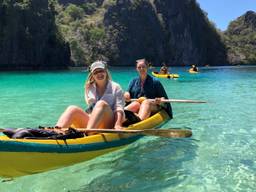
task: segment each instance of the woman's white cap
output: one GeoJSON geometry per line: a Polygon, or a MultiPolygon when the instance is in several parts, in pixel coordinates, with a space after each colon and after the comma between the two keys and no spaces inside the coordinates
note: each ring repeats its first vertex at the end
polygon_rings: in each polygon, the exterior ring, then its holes
{"type": "Polygon", "coordinates": [[[96,69],[105,69],[106,65],[106,62],[102,61],[95,61],[95,62],[91,64],[90,69],[91,73],[92,72],[96,69]]]}

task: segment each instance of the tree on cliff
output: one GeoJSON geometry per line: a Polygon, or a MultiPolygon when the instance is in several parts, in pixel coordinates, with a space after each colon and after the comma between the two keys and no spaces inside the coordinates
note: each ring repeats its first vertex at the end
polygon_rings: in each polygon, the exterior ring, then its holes
{"type": "Polygon", "coordinates": [[[28,0],[24,1],[14,0],[2,0],[0,3],[0,68],[8,70],[19,69],[53,69],[66,68],[70,63],[70,52],[68,43],[65,42],[55,23],[55,14],[54,5],[48,2],[48,0],[28,0]]]}

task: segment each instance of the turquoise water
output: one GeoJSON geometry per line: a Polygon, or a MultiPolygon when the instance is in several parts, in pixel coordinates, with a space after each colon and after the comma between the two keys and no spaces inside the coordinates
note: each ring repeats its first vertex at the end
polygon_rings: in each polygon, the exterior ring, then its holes
{"type": "MultiPolygon", "coordinates": [[[[96,191],[109,191],[114,192],[125,191],[129,192],[134,191],[146,192],[153,191],[197,192],[206,191],[256,191],[256,157],[255,153],[256,145],[256,67],[251,67],[235,68],[205,68],[198,74],[188,74],[185,68],[172,68],[173,72],[181,74],[181,78],[177,80],[160,79],[170,98],[178,99],[194,99],[207,100],[208,104],[185,104],[173,103],[174,119],[165,124],[164,128],[175,127],[190,127],[193,132],[193,137],[188,139],[172,139],[153,137],[145,137],[130,145],[118,151],[101,156],[90,161],[59,169],[39,174],[20,177],[8,182],[0,182],[0,192],[23,192],[68,191],[73,192],[96,191]]],[[[0,73],[0,127],[35,127],[39,125],[48,126],[53,126],[59,116],[68,105],[74,104],[85,108],[83,93],[83,87],[87,72],[63,72],[17,73],[0,73]]],[[[125,90],[129,81],[137,73],[131,68],[124,69],[111,69],[113,79],[119,82],[125,90]]]]}

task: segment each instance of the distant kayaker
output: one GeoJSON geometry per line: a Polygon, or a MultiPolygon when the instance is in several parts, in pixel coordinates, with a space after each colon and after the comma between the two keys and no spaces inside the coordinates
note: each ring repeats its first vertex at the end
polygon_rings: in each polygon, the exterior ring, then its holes
{"type": "Polygon", "coordinates": [[[85,112],[82,108],[75,106],[69,106],[61,116],[57,122],[56,127],[67,128],[73,125],[77,128],[110,128],[121,129],[122,123],[124,120],[124,101],[123,92],[120,85],[111,80],[109,72],[106,67],[106,63],[102,61],[95,61],[90,67],[89,75],[85,84],[85,101],[89,107],[85,112]]]}
{"type": "Polygon", "coordinates": [[[197,65],[192,65],[189,71],[199,72],[198,71],[200,70],[197,69],[199,68],[195,66],[197,65]]]}
{"type": "Polygon", "coordinates": [[[164,62],[163,65],[160,69],[159,75],[160,74],[168,74],[169,72],[169,70],[166,64],[164,62]]]}
{"type": "Polygon", "coordinates": [[[151,62],[148,63],[148,68],[151,69],[155,68],[151,62]]]}
{"type": "Polygon", "coordinates": [[[138,114],[138,117],[142,120],[146,119],[147,118],[152,114],[158,111],[162,108],[164,108],[167,112],[169,115],[171,119],[172,117],[172,109],[170,103],[163,103],[162,104],[161,99],[168,99],[167,95],[162,85],[159,80],[150,76],[147,72],[148,72],[148,68],[147,61],[144,59],[140,59],[136,61],[136,69],[139,75],[140,76],[136,77],[130,81],[128,88],[124,95],[126,102],[129,102],[131,98],[137,98],[146,97],[148,99],[143,100],[142,99],[135,101],[133,101],[128,105],[124,108],[138,114]],[[154,101],[148,100],[149,99],[155,99],[154,101]]]}

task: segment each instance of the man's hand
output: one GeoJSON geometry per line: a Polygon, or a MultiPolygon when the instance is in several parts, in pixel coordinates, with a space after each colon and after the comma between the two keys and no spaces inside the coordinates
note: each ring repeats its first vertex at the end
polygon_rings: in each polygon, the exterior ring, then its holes
{"type": "Polygon", "coordinates": [[[158,105],[160,105],[165,98],[163,97],[159,98],[155,98],[154,103],[158,105]]]}

